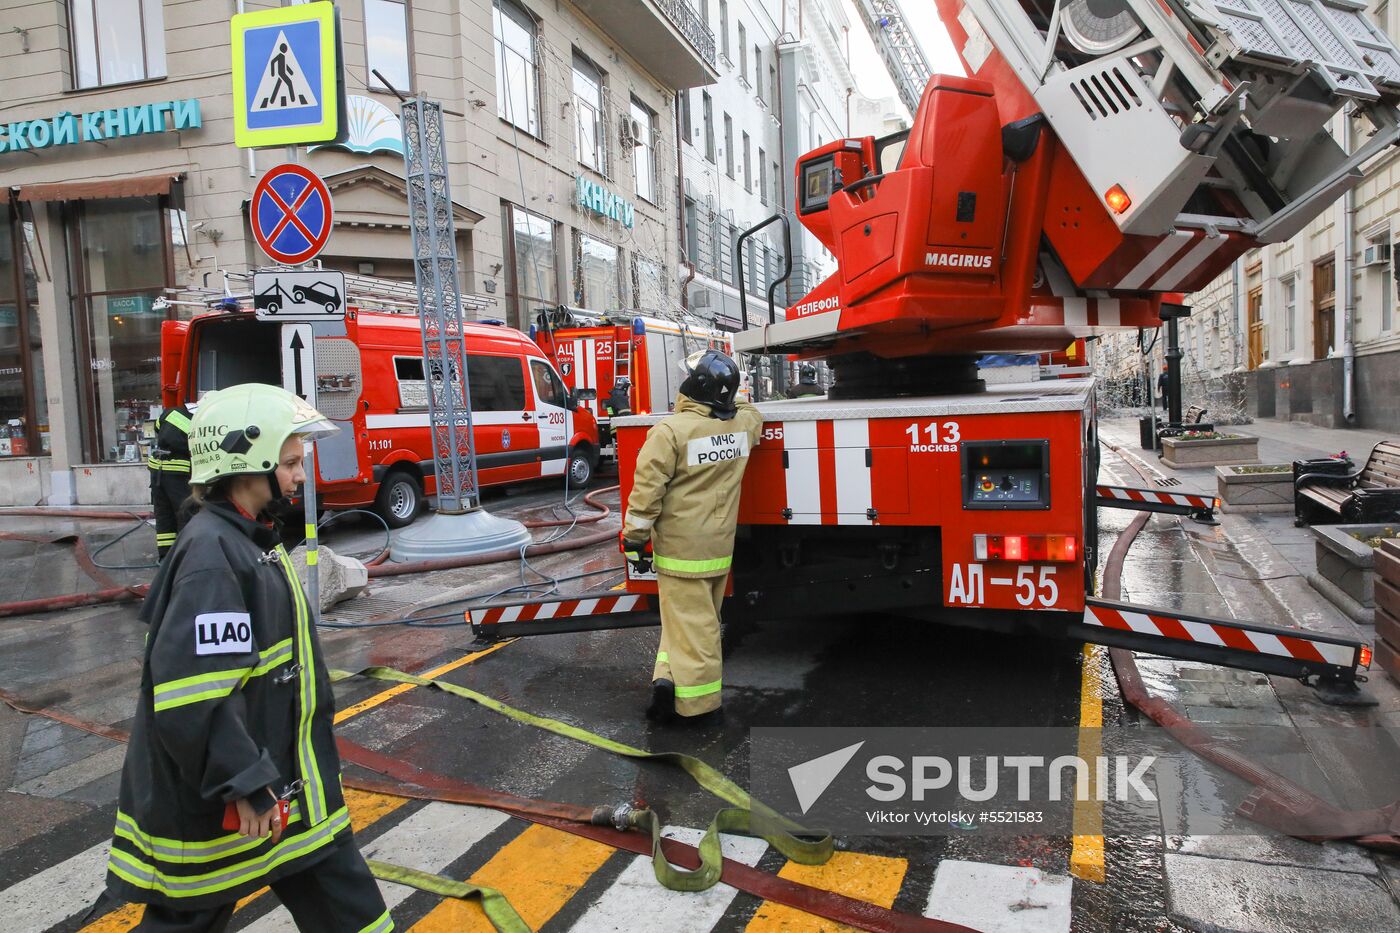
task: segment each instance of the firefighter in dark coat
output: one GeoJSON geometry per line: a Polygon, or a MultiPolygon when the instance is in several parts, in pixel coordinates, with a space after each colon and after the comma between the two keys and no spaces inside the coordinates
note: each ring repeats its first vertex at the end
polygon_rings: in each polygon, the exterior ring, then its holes
{"type": "Polygon", "coordinates": [[[158,571],[141,614],[149,628],[138,703],[123,772],[106,884],[115,897],[147,905],[140,931],[223,931],[239,899],[269,884],[303,931],[384,933],[394,926],[381,894],[353,839],[332,729],[334,698],[307,599],[265,509],[303,483],[303,440],[335,432],[334,424],[293,394],[268,385],[242,385],[207,394],[192,422],[191,441],[193,491],[202,503],[158,571]]]}
{"type": "Polygon", "coordinates": [[[186,518],[180,509],[189,496],[190,464],[189,439],[192,411],[183,404],[163,411],[156,421],[154,443],[148,458],[151,501],[154,515],[158,556],[162,561],[174,544],[186,518]]]}

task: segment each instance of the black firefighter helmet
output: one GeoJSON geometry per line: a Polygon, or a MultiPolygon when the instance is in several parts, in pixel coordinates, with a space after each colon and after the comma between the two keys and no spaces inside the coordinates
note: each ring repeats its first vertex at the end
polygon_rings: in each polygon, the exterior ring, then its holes
{"type": "Polygon", "coordinates": [[[740,383],[739,368],[733,359],[719,350],[709,349],[691,354],[683,363],[687,375],[680,388],[683,394],[695,401],[709,406],[714,416],[721,420],[728,420],[734,417],[736,410],[735,404],[740,383]]]}

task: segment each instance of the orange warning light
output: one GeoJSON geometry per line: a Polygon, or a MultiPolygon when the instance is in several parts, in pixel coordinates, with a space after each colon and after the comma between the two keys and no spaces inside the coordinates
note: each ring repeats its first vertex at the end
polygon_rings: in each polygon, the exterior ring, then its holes
{"type": "Polygon", "coordinates": [[[1372,650],[1370,646],[1362,645],[1359,652],[1359,659],[1358,666],[1363,669],[1369,669],[1372,659],[1372,650]]]}
{"type": "Polygon", "coordinates": [[[1109,208],[1115,212],[1120,214],[1126,211],[1131,205],[1131,200],[1121,185],[1115,184],[1105,195],[1105,200],[1109,208]]]}

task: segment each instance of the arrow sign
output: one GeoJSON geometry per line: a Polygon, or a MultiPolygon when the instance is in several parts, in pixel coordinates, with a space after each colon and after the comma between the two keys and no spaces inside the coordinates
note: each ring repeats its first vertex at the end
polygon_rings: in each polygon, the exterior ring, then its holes
{"type": "Polygon", "coordinates": [[[281,325],[282,383],[284,388],[300,397],[313,407],[317,404],[315,370],[313,329],[310,323],[288,323],[281,325]]]}

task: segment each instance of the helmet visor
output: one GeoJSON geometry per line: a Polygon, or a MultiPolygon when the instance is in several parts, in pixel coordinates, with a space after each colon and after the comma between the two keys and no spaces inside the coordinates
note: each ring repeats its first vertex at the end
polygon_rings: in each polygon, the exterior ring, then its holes
{"type": "Polygon", "coordinates": [[[321,418],[317,420],[299,425],[294,428],[290,435],[311,441],[331,436],[340,432],[341,427],[328,419],[321,418]]]}

